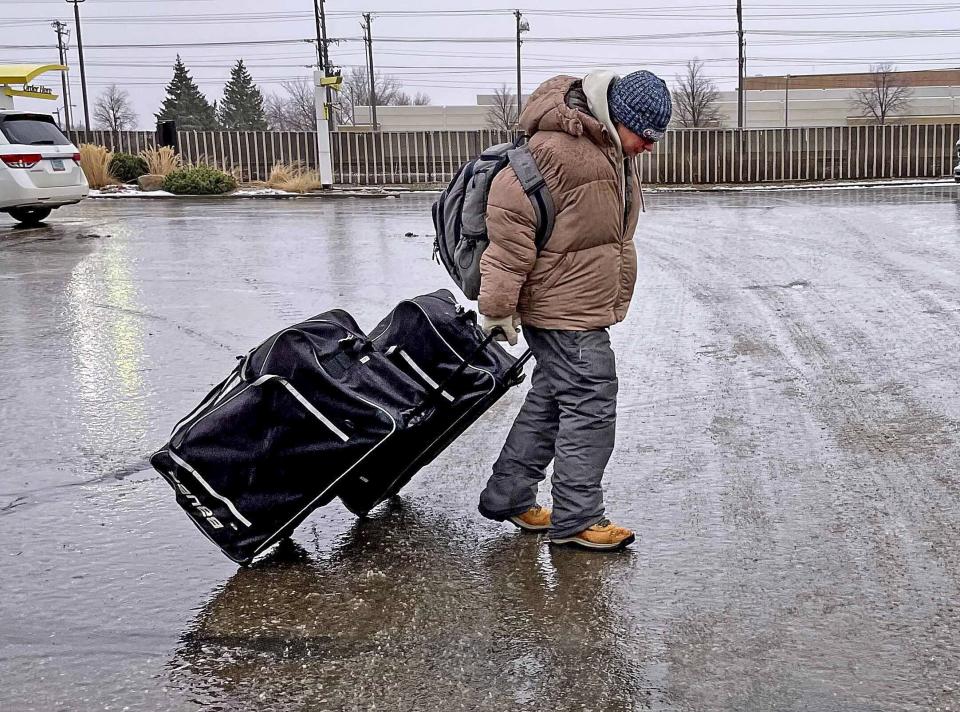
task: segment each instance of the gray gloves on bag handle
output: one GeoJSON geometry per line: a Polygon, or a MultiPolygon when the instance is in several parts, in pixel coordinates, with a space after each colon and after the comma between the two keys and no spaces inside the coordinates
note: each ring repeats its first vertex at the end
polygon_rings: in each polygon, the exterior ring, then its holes
{"type": "Polygon", "coordinates": [[[484,333],[489,336],[492,331],[497,328],[502,329],[502,333],[498,334],[495,338],[496,341],[506,341],[509,345],[514,346],[518,343],[518,334],[521,324],[519,315],[515,314],[511,316],[499,318],[494,318],[481,314],[481,328],[484,333]]]}

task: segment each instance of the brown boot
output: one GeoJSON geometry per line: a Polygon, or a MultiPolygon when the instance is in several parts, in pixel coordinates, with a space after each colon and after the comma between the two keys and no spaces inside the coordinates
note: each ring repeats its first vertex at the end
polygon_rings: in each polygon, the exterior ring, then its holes
{"type": "Polygon", "coordinates": [[[629,529],[615,525],[606,518],[588,528],[572,536],[549,540],[553,544],[569,544],[593,550],[606,551],[616,551],[624,548],[635,541],[635,534],[629,529]]]}
{"type": "Polygon", "coordinates": [[[550,523],[551,511],[539,505],[535,505],[521,514],[510,517],[509,521],[521,529],[532,532],[548,530],[550,523]]]}

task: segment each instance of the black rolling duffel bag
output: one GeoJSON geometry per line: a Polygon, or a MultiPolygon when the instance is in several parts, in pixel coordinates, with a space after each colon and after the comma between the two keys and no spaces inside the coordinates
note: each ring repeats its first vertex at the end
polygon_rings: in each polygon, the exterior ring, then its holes
{"type": "Polygon", "coordinates": [[[286,536],[314,510],[339,495],[351,511],[362,514],[397,491],[513,385],[522,381],[522,368],[530,353],[516,360],[478,329],[475,315],[459,306],[447,290],[402,302],[368,338],[349,314],[340,310],[329,311],[276,333],[248,354],[222,383],[218,384],[196,408],[175,426],[168,443],[151,457],[151,463],[175,489],[177,501],[198,528],[230,558],[243,565],[286,536]]]}
{"type": "Polygon", "coordinates": [[[370,340],[377,352],[384,354],[409,377],[428,387],[429,396],[420,409],[424,415],[409,439],[397,438],[364,462],[338,485],[337,493],[349,511],[362,516],[400,490],[420,469],[428,464],[474,422],[508,390],[522,381],[522,368],[530,357],[529,350],[517,360],[489,338],[485,338],[476,322],[476,314],[463,308],[446,289],[403,301],[370,332],[370,340]]]}

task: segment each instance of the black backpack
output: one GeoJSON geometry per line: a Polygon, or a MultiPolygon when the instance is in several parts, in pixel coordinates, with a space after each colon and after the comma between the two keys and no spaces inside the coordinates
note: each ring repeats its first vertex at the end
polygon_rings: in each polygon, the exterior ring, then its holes
{"type": "Polygon", "coordinates": [[[479,157],[462,165],[454,178],[433,205],[432,212],[436,234],[433,257],[439,260],[468,299],[476,300],[480,292],[480,259],[489,242],[486,223],[486,211],[490,187],[495,176],[508,165],[514,170],[520,183],[533,205],[537,217],[536,246],[538,255],[550,239],[555,219],[555,206],[544,179],[526,143],[526,136],[512,143],[503,143],[485,149],[479,157]]]}

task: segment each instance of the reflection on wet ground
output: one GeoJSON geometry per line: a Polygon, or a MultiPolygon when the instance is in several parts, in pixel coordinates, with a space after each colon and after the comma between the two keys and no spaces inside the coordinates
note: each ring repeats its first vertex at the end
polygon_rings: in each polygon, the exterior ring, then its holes
{"type": "Polygon", "coordinates": [[[958,710],[960,654],[960,398],[955,355],[960,348],[960,203],[953,185],[924,188],[765,193],[655,194],[637,236],[640,259],[637,293],[628,320],[611,331],[621,370],[618,443],[604,486],[609,515],[638,532],[638,544],[620,557],[551,549],[543,540],[479,518],[475,500],[524,392],[516,388],[392,501],[361,522],[335,504],[316,512],[286,544],[249,569],[237,569],[196,533],[145,459],[179,417],[253,345],[285,324],[335,306],[348,308],[367,329],[399,299],[448,285],[431,256],[430,195],[387,200],[248,202],[91,202],[55,213],[47,227],[25,230],[0,225],[0,355],[4,367],[0,438],[0,710],[360,709],[741,710],[958,710]]]}
{"type": "Polygon", "coordinates": [[[445,709],[452,700],[472,700],[480,708],[565,708],[571,692],[600,709],[634,709],[645,705],[649,693],[643,680],[642,662],[629,644],[617,583],[634,563],[633,556],[603,557],[545,547],[539,537],[510,532],[481,542],[472,527],[455,514],[418,509],[417,505],[396,500],[367,520],[356,522],[330,552],[289,542],[260,564],[237,572],[203,608],[173,660],[175,678],[202,700],[225,702],[243,709],[265,698],[287,707],[313,706],[324,709],[445,709]]]}

